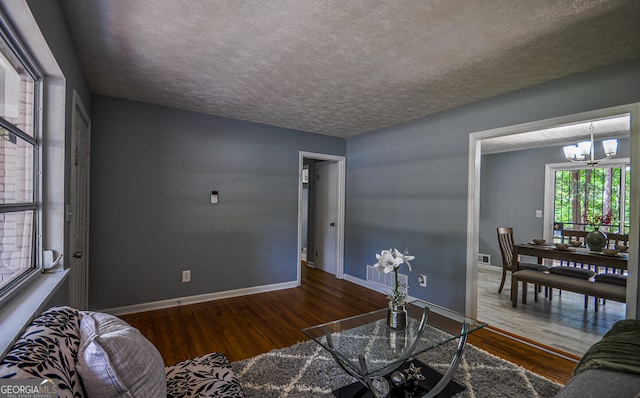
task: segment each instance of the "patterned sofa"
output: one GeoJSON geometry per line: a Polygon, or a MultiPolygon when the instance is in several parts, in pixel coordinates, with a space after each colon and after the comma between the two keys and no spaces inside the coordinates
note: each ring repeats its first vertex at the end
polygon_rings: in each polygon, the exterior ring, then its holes
{"type": "Polygon", "coordinates": [[[59,397],[89,397],[93,398],[118,396],[125,397],[246,397],[226,357],[219,353],[213,353],[179,363],[165,368],[162,358],[157,350],[139,331],[117,317],[108,314],[93,312],[84,312],[68,307],[53,307],[39,315],[26,329],[0,364],[0,379],[42,379],[54,383],[59,397]]]}

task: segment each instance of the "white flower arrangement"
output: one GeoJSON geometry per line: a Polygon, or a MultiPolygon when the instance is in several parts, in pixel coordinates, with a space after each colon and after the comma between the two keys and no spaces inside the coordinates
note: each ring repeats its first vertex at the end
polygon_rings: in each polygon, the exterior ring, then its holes
{"type": "Polygon", "coordinates": [[[407,265],[410,272],[411,270],[411,266],[409,262],[415,258],[415,256],[409,255],[407,248],[403,253],[396,249],[391,249],[387,250],[383,250],[380,254],[376,254],[376,258],[378,261],[374,266],[379,272],[387,274],[392,271],[395,273],[395,287],[393,291],[387,295],[389,302],[389,307],[391,308],[403,305],[406,299],[406,293],[399,287],[408,288],[408,285],[400,285],[398,278],[398,269],[403,263],[407,265]]]}

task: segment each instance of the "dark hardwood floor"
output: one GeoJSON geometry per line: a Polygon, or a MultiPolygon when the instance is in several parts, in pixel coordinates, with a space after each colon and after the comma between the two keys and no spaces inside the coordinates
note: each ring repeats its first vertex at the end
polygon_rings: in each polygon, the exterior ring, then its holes
{"type": "MultiPolygon", "coordinates": [[[[140,330],[159,350],[167,365],[211,352],[223,352],[231,362],[248,358],[274,349],[283,348],[309,339],[301,332],[303,328],[386,307],[386,299],[384,295],[343,280],[339,280],[325,272],[304,266],[302,274],[302,285],[298,288],[277,291],[126,315],[120,317],[140,330]]],[[[488,328],[470,334],[469,343],[543,376],[561,383],[567,383],[579,358],[547,347],[542,347],[530,341],[499,330],[488,328]]]]}

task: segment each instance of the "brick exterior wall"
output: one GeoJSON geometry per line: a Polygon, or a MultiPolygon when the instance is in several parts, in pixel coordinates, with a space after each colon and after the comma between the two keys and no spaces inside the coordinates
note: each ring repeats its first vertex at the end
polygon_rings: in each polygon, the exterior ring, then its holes
{"type": "MultiPolygon", "coordinates": [[[[0,214],[0,287],[19,274],[32,266],[33,244],[33,233],[34,211],[20,211],[0,214]]],[[[33,189],[34,185],[33,176],[34,155],[33,146],[18,138],[15,143],[5,139],[0,139],[0,203],[30,203],[33,199],[33,189]]],[[[34,130],[34,84],[29,75],[23,74],[20,85],[19,115],[14,118],[4,118],[33,137],[34,130]]]]}

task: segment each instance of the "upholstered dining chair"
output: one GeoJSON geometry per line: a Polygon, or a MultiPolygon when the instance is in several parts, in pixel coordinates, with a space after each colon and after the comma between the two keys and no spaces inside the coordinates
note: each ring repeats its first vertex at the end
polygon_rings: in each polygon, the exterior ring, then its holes
{"type": "MultiPolygon", "coordinates": [[[[513,270],[513,250],[514,240],[512,227],[498,227],[497,232],[498,240],[503,262],[502,277],[498,292],[501,293],[503,289],[506,277],[507,271],[512,272],[513,270]]],[[[549,270],[549,267],[542,264],[519,262],[519,269],[526,269],[535,270],[540,272],[549,270]]],[[[535,285],[535,292],[537,293],[539,287],[535,285]]]]}

